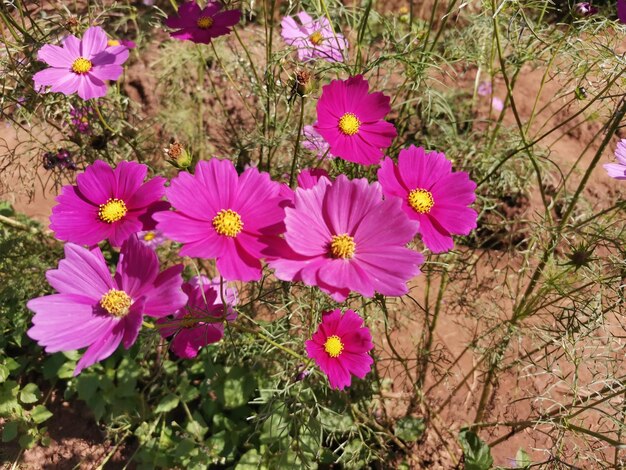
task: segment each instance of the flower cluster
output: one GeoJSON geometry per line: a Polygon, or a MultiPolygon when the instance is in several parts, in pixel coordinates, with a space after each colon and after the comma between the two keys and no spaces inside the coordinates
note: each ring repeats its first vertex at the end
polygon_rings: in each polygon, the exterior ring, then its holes
{"type": "MultiPolygon", "coordinates": [[[[50,352],[87,347],[74,373],[111,355],[121,344],[128,349],[135,341],[145,316],[156,318],[154,326],[163,338],[171,338],[171,351],[182,358],[195,358],[203,346],[221,340],[226,325],[236,319],[237,291],[226,283],[259,281],[270,268],[277,279],[318,288],[340,303],[355,293],[370,298],[376,295],[399,296],[409,293],[411,279],[418,275],[425,257],[416,250],[416,234],[434,254],[453,249],[453,235],[468,235],[476,226],[477,212],[469,207],[474,201],[476,186],[465,172],[455,172],[445,154],[411,146],[400,151],[396,161],[385,154],[398,134],[393,123],[385,119],[391,112],[390,98],[379,91],[370,92],[370,84],[361,74],[326,84],[316,104],[317,122],[304,128],[304,148],[314,151],[321,160],[338,158],[360,165],[379,165],[377,181],[330,174],[322,168],[301,171],[295,191],[251,165],[239,173],[229,159],[213,158],[196,162],[178,142],[165,149],[171,163],[181,171],[167,183],[160,175],[148,179],[147,165],[122,161],[114,167],[98,159],[77,176],[75,185],[64,185],[50,216],[50,230],[67,245],[58,269],[47,272],[49,283],[58,293],[31,300],[28,305],[35,313],[29,335],[50,352]],[[219,277],[212,279],[199,275],[184,283],[181,264],[161,271],[155,249],[168,239],[180,244],[179,256],[214,260],[219,277]],[[120,252],[115,274],[111,275],[98,244],[106,241],[120,252]]],[[[69,35],[60,46],[45,45],[38,56],[52,67],[34,75],[36,85],[67,94],[77,92],[84,100],[106,95],[106,80],[117,80],[131,44],[109,39],[100,27],[90,27],[81,40],[69,35]]],[[[372,367],[372,337],[362,318],[352,310],[339,308],[322,314],[322,321],[304,349],[328,377],[331,388],[342,389],[350,385],[352,375],[363,379],[372,367]]],[[[300,61],[343,61],[348,42],[323,18],[316,20],[302,11],[295,19],[284,17],[282,34],[287,44],[296,47],[300,61]]],[[[220,2],[210,2],[203,8],[188,0],[165,23],[173,38],[207,44],[228,31],[241,20],[239,10],[224,10],[220,2]]],[[[88,132],[90,107],[72,109],[72,125],[80,132],[88,132]]]]}

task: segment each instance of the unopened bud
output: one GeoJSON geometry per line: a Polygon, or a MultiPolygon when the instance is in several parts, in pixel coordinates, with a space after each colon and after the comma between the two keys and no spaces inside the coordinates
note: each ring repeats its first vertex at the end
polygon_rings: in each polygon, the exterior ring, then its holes
{"type": "Polygon", "coordinates": [[[192,165],[192,157],[189,153],[180,143],[176,141],[172,143],[167,147],[163,149],[165,153],[168,158],[168,162],[174,166],[181,169],[185,169],[192,165]]]}

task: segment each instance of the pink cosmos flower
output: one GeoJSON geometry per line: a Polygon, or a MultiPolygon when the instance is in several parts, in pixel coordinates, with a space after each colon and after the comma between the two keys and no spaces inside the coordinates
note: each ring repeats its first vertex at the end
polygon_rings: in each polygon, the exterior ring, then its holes
{"type": "Polygon", "coordinates": [[[504,109],[504,103],[501,99],[497,97],[493,97],[492,100],[491,105],[492,107],[495,111],[500,112],[504,109]]]}
{"type": "Polygon", "coordinates": [[[239,176],[232,162],[215,158],[208,161],[201,161],[197,164],[194,175],[181,171],[166,191],[167,198],[177,210],[155,214],[159,229],[169,238],[184,244],[180,252],[181,256],[205,258],[216,258],[217,269],[226,280],[250,281],[261,279],[261,251],[283,231],[284,210],[282,206],[284,199],[280,184],[272,181],[268,173],[261,173],[255,168],[248,168],[239,176]]]}
{"type": "Polygon", "coordinates": [[[342,174],[333,183],[327,178],[320,178],[317,184],[309,189],[298,188],[295,192],[293,207],[285,208],[286,230],[283,243],[276,243],[268,251],[268,262],[279,279],[289,281],[301,281],[308,285],[315,285],[339,302],[344,301],[351,291],[356,291],[366,297],[372,297],[376,291],[384,295],[399,296],[408,292],[406,282],[420,272],[419,266],[423,261],[422,255],[404,246],[415,237],[418,224],[407,217],[402,210],[400,201],[395,198],[383,200],[382,191],[378,183],[369,184],[366,179],[349,180],[342,174]]]}
{"type": "Polygon", "coordinates": [[[368,93],[369,86],[367,81],[360,75],[344,80],[333,80],[330,84],[323,87],[322,94],[317,104],[317,110],[318,122],[314,129],[328,142],[332,154],[352,162],[369,165],[378,163],[383,156],[382,149],[390,146],[397,133],[394,125],[382,119],[390,112],[390,99],[381,92],[368,93]]]}
{"type": "Polygon", "coordinates": [[[170,33],[173,38],[180,40],[189,40],[196,43],[209,44],[213,38],[223,35],[229,34],[232,26],[236,25],[240,21],[241,13],[239,10],[229,10],[220,12],[223,6],[220,2],[209,2],[203,10],[197,5],[195,1],[187,1],[180,6],[176,15],[169,16],[164,23],[170,28],[179,30],[170,33]]]}
{"type": "Polygon", "coordinates": [[[181,275],[183,265],[177,265],[159,273],[159,262],[155,252],[142,244],[133,235],[123,244],[116,272],[113,277],[99,248],[91,250],[69,243],[65,245],[65,258],[59,262],[58,269],[48,271],[46,275],[49,283],[58,293],[29,300],[27,307],[34,312],[33,323],[27,334],[49,353],[88,348],[76,366],[74,375],[78,375],[82,369],[108,357],[115,351],[121,342],[127,350],[135,342],[142,323],[143,315],[162,317],[176,311],[186,305],[187,297],[181,288],[183,281],[181,275]]]}
{"type": "Polygon", "coordinates": [[[281,35],[287,44],[297,48],[299,60],[304,61],[320,58],[330,62],[341,62],[344,60],[343,53],[348,47],[348,43],[343,35],[339,33],[334,33],[330,24],[327,18],[323,17],[318,20],[313,20],[310,15],[305,12],[301,12],[297,14],[298,22],[289,16],[284,17],[281,23],[282,28],[281,35]]]}
{"type": "Polygon", "coordinates": [[[171,342],[171,349],[179,357],[188,359],[196,357],[201,347],[221,340],[224,333],[224,321],[234,321],[237,315],[232,306],[237,304],[237,290],[233,287],[225,287],[220,295],[220,278],[210,280],[203,276],[199,277],[195,276],[190,282],[183,285],[183,290],[189,297],[188,303],[174,314],[173,319],[161,319],[156,322],[160,327],[159,332],[163,338],[175,335],[171,342]]]}
{"type": "Polygon", "coordinates": [[[455,247],[451,234],[468,235],[476,226],[477,212],[467,206],[474,202],[476,184],[471,180],[466,172],[452,172],[452,166],[443,153],[427,152],[421,147],[412,146],[400,152],[397,165],[389,158],[384,159],[377,175],[386,198],[399,198],[405,213],[411,218],[419,222],[419,231],[426,246],[435,253],[445,252],[455,247]]]}
{"type": "Polygon", "coordinates": [[[369,329],[363,326],[363,319],[352,310],[348,310],[342,315],[339,308],[333,311],[323,314],[322,321],[317,330],[313,335],[311,340],[306,341],[305,345],[308,356],[313,359],[320,368],[328,377],[331,388],[342,390],[351,385],[351,375],[363,379],[371,369],[373,361],[369,353],[373,348],[372,338],[369,329]]]}
{"type": "Polygon", "coordinates": [[[477,92],[479,96],[490,96],[492,93],[492,87],[491,83],[486,81],[483,81],[479,84],[477,92]]]}
{"type": "Polygon", "coordinates": [[[131,40],[117,39],[108,39],[107,43],[109,50],[114,50],[117,54],[117,49],[112,49],[115,48],[123,47],[126,49],[132,49],[136,48],[136,44],[135,42],[131,40]]]}
{"type": "Polygon", "coordinates": [[[114,170],[105,162],[97,160],[76,178],[77,185],[65,185],[56,200],[58,204],[53,207],[50,219],[50,228],[59,240],[91,246],[107,238],[113,246],[119,246],[134,233],[143,230],[152,230],[155,226],[152,216],[155,212],[169,209],[169,203],[160,200],[164,193],[165,179],[157,176],[143,184],[148,169],[146,165],[121,161],[114,170]]]}
{"type": "Polygon", "coordinates": [[[302,169],[297,178],[298,186],[303,189],[309,189],[314,187],[318,182],[322,178],[332,181],[327,171],[321,168],[316,168],[312,169],[302,169]]]}
{"type": "Polygon", "coordinates": [[[150,230],[137,232],[137,236],[140,241],[145,245],[153,249],[155,249],[163,244],[166,240],[165,236],[159,230],[154,229],[150,230]]]}
{"type": "Polygon", "coordinates": [[[615,157],[619,163],[612,163],[604,164],[603,166],[607,172],[610,177],[620,180],[626,180],[626,139],[621,139],[618,143],[615,152],[615,157]]]}
{"type": "Polygon", "coordinates": [[[38,51],[38,59],[51,66],[35,74],[33,78],[36,89],[40,90],[49,85],[52,91],[70,95],[77,92],[80,97],[85,100],[105,96],[107,92],[106,80],[117,80],[123,71],[121,64],[125,62],[128,57],[128,50],[112,52],[108,47],[106,34],[101,27],[90,27],[85,32],[81,40],[71,34],[63,40],[63,47],[47,44],[38,51]]]}
{"type": "Polygon", "coordinates": [[[315,129],[317,122],[313,125],[307,125],[303,127],[302,136],[304,137],[301,146],[306,149],[316,153],[317,158],[321,159],[324,158],[331,159],[335,157],[330,152],[330,147],[328,143],[315,129]]]}

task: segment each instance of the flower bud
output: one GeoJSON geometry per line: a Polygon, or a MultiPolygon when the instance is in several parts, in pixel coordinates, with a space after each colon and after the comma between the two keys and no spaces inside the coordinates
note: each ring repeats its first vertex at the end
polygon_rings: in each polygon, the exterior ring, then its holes
{"type": "Polygon", "coordinates": [[[167,147],[163,149],[165,153],[168,158],[168,162],[174,166],[181,169],[185,169],[192,165],[192,157],[189,153],[179,142],[175,141],[167,147]]]}

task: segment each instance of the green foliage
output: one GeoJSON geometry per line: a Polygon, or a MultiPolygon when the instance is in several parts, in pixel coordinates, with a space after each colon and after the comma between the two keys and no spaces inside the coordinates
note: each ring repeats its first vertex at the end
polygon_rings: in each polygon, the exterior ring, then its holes
{"type": "Polygon", "coordinates": [[[465,470],[488,470],[492,468],[493,463],[493,459],[488,445],[481,440],[476,433],[464,427],[459,434],[459,440],[462,446],[465,465],[465,470]]]}

